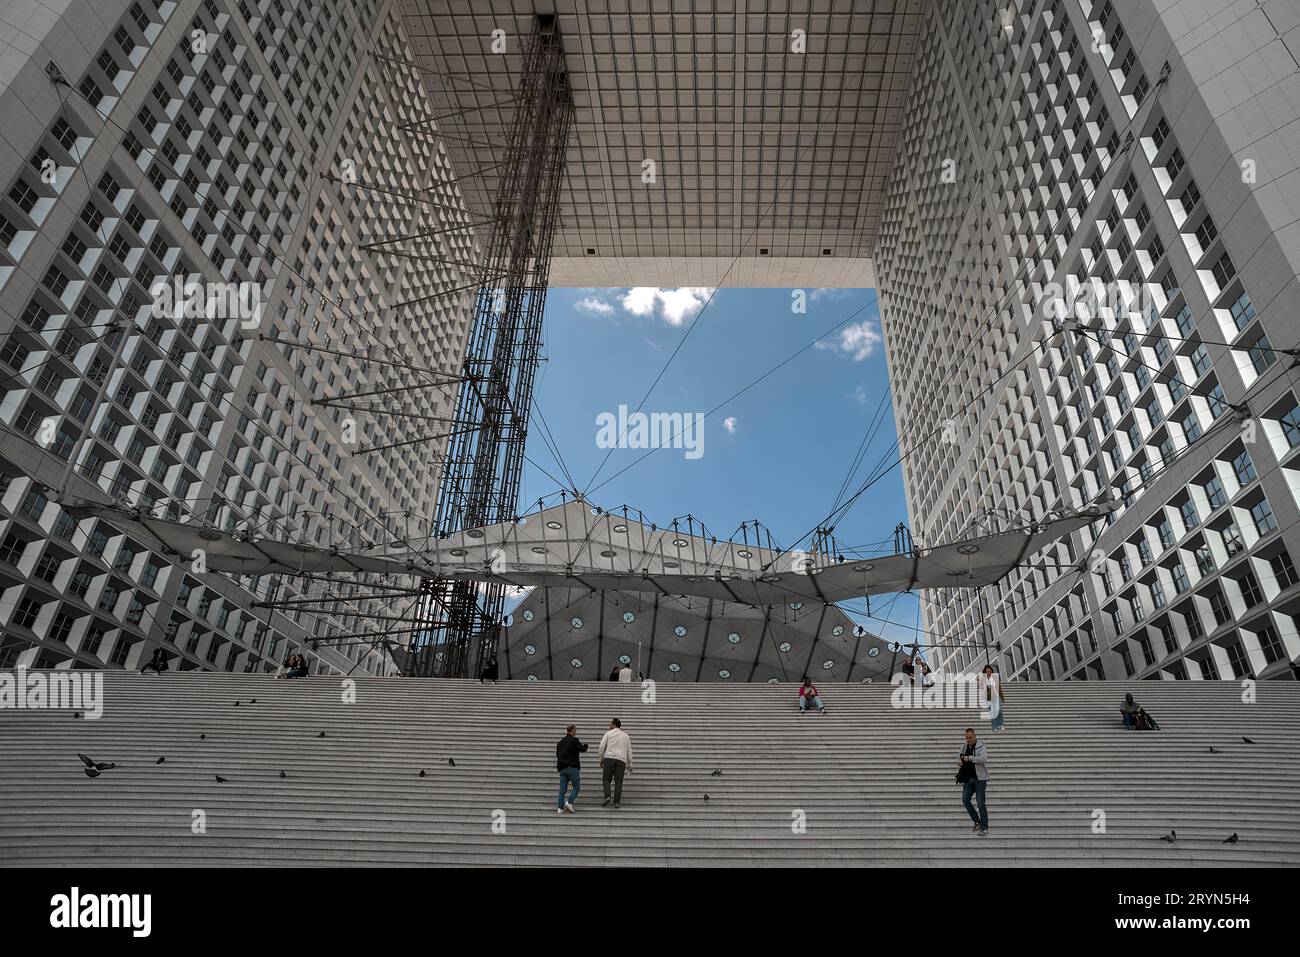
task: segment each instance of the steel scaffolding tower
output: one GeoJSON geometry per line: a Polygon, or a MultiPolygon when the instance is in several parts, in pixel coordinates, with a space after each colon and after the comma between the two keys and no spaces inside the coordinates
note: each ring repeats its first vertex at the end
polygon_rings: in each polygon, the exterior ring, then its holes
{"type": "MultiPolygon", "coordinates": [[[[538,17],[525,45],[515,118],[510,130],[487,256],[483,263],[484,275],[493,278],[479,289],[463,370],[464,378],[452,426],[436,514],[438,535],[513,519],[516,515],[534,380],[541,345],[542,321],[573,107],[560,36],[553,17],[538,17]]],[[[504,585],[427,580],[420,615],[424,627],[412,635],[410,673],[419,676],[462,677],[472,675],[495,656],[504,607],[504,585]]]]}

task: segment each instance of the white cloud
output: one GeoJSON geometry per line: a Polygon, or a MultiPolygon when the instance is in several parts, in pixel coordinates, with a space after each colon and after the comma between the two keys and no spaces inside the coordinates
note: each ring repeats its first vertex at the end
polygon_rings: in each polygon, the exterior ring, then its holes
{"type": "Polygon", "coordinates": [[[818,301],[822,299],[839,300],[847,297],[854,291],[848,288],[824,287],[819,287],[812,290],[809,298],[813,301],[818,301]]]}
{"type": "Polygon", "coordinates": [[[670,325],[678,326],[697,315],[714,291],[707,287],[682,287],[674,289],[666,289],[655,287],[632,287],[624,294],[621,303],[624,310],[634,315],[646,317],[658,314],[670,325]]]}
{"type": "Polygon", "coordinates": [[[653,315],[659,290],[653,287],[633,287],[624,294],[622,301],[622,306],[625,311],[640,316],[648,316],[653,315]]]}
{"type": "Polygon", "coordinates": [[[839,345],[840,350],[845,353],[850,354],[855,361],[862,361],[874,354],[882,343],[881,333],[872,320],[865,320],[861,323],[848,326],[841,331],[839,345]]]}
{"type": "Polygon", "coordinates": [[[614,306],[594,296],[589,296],[576,302],[575,307],[580,311],[601,316],[608,316],[613,314],[615,310],[614,306]]]}
{"type": "Polygon", "coordinates": [[[866,404],[868,400],[867,392],[864,386],[859,385],[851,395],[852,399],[860,404],[866,404]]]}
{"type": "Polygon", "coordinates": [[[727,416],[723,422],[723,426],[726,431],[730,433],[735,433],[737,421],[734,416],[727,416]]]}

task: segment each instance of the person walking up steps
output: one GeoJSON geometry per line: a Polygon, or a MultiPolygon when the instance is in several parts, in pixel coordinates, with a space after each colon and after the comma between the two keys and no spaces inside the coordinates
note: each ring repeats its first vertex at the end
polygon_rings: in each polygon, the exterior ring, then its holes
{"type": "Polygon", "coordinates": [[[598,756],[601,762],[602,772],[603,799],[602,806],[620,807],[624,775],[632,770],[632,751],[629,735],[621,729],[621,721],[617,717],[610,720],[609,729],[602,738],[598,750],[598,756]],[[613,790],[611,799],[611,782],[613,790]]]}
{"type": "Polygon", "coordinates": [[[965,745],[959,752],[959,768],[955,779],[962,787],[962,801],[974,825],[973,830],[981,836],[988,836],[988,815],[985,801],[986,789],[989,776],[985,746],[979,741],[973,728],[966,728],[965,733],[965,745]],[[978,805],[978,813],[972,803],[972,796],[978,805]]]}
{"type": "Polygon", "coordinates": [[[580,788],[580,754],[588,750],[588,745],[577,738],[575,725],[569,725],[566,730],[566,735],[556,745],[556,759],[560,780],[556,807],[557,813],[576,813],[573,803],[577,798],[580,788]],[[566,795],[571,785],[573,794],[566,795]]]}

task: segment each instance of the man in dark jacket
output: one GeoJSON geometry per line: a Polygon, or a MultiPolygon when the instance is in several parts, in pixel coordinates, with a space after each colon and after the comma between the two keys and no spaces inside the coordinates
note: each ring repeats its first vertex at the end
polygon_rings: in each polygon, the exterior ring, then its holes
{"type": "Polygon", "coordinates": [[[557,743],[556,750],[557,768],[560,778],[556,809],[557,813],[576,813],[572,802],[577,798],[580,788],[580,753],[588,751],[588,745],[576,738],[576,725],[568,725],[566,735],[557,743]],[[572,796],[565,797],[571,784],[572,796]]]}

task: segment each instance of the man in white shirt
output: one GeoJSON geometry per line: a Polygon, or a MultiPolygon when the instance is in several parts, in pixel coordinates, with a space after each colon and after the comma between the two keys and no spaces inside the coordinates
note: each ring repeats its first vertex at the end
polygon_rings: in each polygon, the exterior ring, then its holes
{"type": "Polygon", "coordinates": [[[598,753],[602,768],[603,806],[620,807],[621,796],[624,774],[630,772],[632,762],[630,736],[621,729],[620,719],[614,718],[610,720],[609,728],[600,741],[598,753]],[[611,799],[611,782],[613,782],[613,795],[611,799]]]}
{"type": "Polygon", "coordinates": [[[630,665],[625,665],[618,671],[618,680],[622,683],[631,683],[633,675],[630,665]]]}

